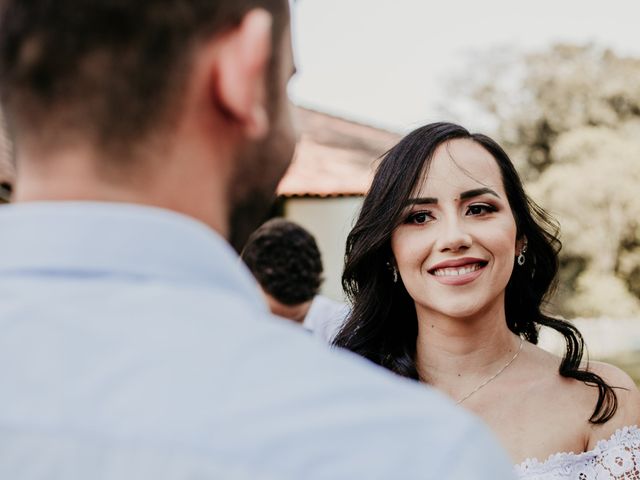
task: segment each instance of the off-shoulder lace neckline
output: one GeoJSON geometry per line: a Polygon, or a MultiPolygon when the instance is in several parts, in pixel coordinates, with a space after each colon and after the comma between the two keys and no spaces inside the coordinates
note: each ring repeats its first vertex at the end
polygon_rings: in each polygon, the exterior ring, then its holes
{"type": "Polygon", "coordinates": [[[608,449],[635,435],[640,435],[640,428],[636,425],[620,427],[607,439],[603,439],[599,440],[593,449],[581,453],[567,452],[560,452],[549,455],[546,460],[541,461],[536,458],[528,458],[514,467],[518,473],[529,473],[533,470],[543,469],[548,470],[555,467],[561,462],[565,462],[569,459],[574,462],[587,457],[594,457],[604,452],[608,449]]]}

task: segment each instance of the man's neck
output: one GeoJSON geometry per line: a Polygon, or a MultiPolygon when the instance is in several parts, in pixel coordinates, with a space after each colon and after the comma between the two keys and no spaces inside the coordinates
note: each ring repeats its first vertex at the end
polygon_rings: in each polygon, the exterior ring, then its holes
{"type": "MultiPolygon", "coordinates": [[[[210,167],[203,162],[181,160],[167,151],[162,160],[162,168],[159,168],[159,159],[143,160],[135,167],[123,166],[114,161],[114,166],[109,169],[99,167],[101,160],[96,160],[90,151],[75,150],[61,153],[42,155],[41,159],[28,154],[19,159],[19,174],[15,185],[14,202],[50,201],[93,201],[141,204],[170,210],[187,215],[208,225],[224,237],[228,237],[227,195],[219,176],[214,175],[210,167]]],[[[185,151],[182,158],[194,160],[185,151]]]]}
{"type": "Polygon", "coordinates": [[[278,300],[267,292],[261,287],[261,290],[266,300],[270,310],[273,314],[290,320],[300,324],[304,323],[305,318],[309,311],[313,302],[313,299],[292,305],[288,305],[278,300]]]}

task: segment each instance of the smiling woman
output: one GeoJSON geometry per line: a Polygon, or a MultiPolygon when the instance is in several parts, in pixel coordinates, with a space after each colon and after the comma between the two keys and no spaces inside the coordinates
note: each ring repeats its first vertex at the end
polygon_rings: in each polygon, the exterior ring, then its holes
{"type": "Polygon", "coordinates": [[[514,258],[524,247],[524,236],[517,237],[516,224],[502,183],[500,169],[490,153],[472,139],[454,139],[437,146],[430,163],[428,174],[412,193],[403,216],[404,220],[393,232],[391,239],[391,250],[404,285],[415,304],[418,318],[435,326],[441,324],[440,315],[446,318],[473,317],[477,310],[490,308],[493,312],[501,304],[504,318],[505,289],[513,270],[514,258]]]}
{"type": "MultiPolygon", "coordinates": [[[[588,457],[587,463],[574,461],[571,478],[579,478],[580,469],[606,463],[605,456],[621,449],[640,456],[640,433],[634,429],[621,430],[637,423],[640,415],[640,394],[626,374],[608,365],[583,362],[583,340],[573,325],[542,312],[555,285],[560,245],[556,224],[525,194],[520,179],[505,151],[491,139],[453,124],[439,123],[419,128],[402,139],[382,160],[356,223],[348,238],[343,285],[352,303],[352,314],[333,343],[355,352],[399,374],[430,384],[483,418],[490,425],[514,460],[521,478],[558,478],[559,471],[531,458],[546,458],[557,452],[593,452],[600,442],[617,436],[623,440],[608,442],[608,448],[588,457]],[[536,347],[539,326],[551,327],[564,336],[568,349],[561,359],[536,347]]],[[[631,472],[640,470],[634,459],[631,472]]]]}

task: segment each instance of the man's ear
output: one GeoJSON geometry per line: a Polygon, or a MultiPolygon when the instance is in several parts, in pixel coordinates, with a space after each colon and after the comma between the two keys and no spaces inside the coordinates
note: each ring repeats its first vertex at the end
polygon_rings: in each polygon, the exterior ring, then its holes
{"type": "Polygon", "coordinates": [[[218,45],[218,58],[216,69],[211,78],[214,100],[229,117],[240,126],[248,138],[257,139],[263,138],[269,130],[269,117],[267,107],[267,83],[272,49],[271,40],[272,16],[264,9],[254,9],[246,14],[238,26],[220,37],[218,45]]]}

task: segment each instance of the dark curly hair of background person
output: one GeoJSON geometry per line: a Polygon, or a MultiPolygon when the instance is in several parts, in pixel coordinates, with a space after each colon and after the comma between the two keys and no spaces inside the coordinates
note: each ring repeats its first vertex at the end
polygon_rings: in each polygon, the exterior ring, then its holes
{"type": "Polygon", "coordinates": [[[288,305],[296,305],[313,299],[317,294],[322,281],[322,274],[323,270],[320,252],[313,236],[306,230],[297,224],[280,218],[276,218],[268,221],[256,230],[249,238],[241,254],[242,258],[265,291],[281,303],[288,305]]]}

